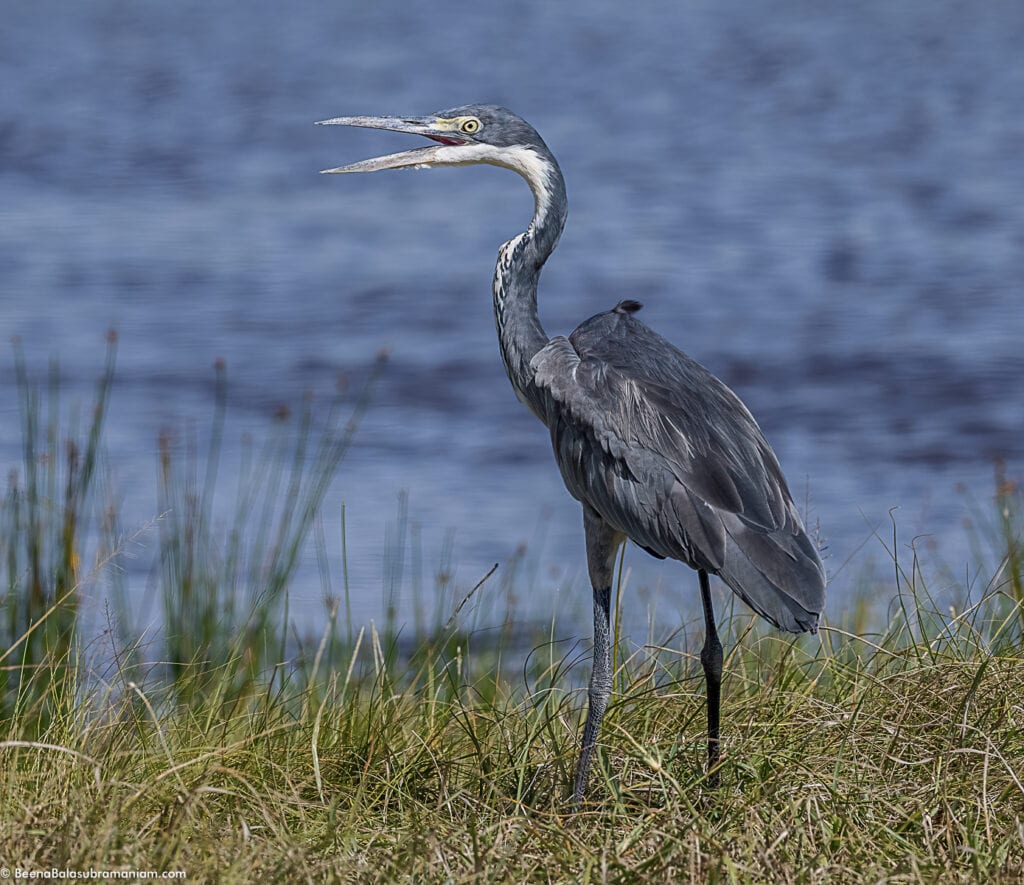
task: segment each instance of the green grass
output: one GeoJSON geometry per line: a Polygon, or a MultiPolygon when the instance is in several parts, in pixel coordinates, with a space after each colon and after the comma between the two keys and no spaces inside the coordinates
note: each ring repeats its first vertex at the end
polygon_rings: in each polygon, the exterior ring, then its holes
{"type": "Polygon", "coordinates": [[[708,791],[704,775],[704,696],[700,665],[680,634],[637,648],[620,641],[615,686],[587,806],[574,816],[566,808],[590,660],[552,624],[523,663],[508,618],[495,612],[472,627],[476,595],[447,623],[465,593],[438,579],[446,613],[433,624],[421,616],[406,642],[396,626],[414,617],[400,612],[379,630],[345,618],[345,587],[329,603],[322,633],[311,638],[289,634],[287,600],[299,551],[312,540],[323,559],[339,560],[342,545],[317,538],[317,514],[355,426],[361,399],[314,423],[311,409],[271,441],[242,478],[235,518],[221,524],[211,515],[224,414],[219,405],[203,458],[164,441],[153,583],[165,613],[166,633],[157,639],[139,633],[117,566],[130,549],[106,492],[101,422],[113,372],[113,354],[89,423],[62,429],[54,382],[45,398],[22,370],[25,464],[10,481],[0,516],[0,575],[3,581],[0,705],[0,864],[27,869],[183,869],[192,881],[825,881],[908,882],[1017,881],[1024,877],[1024,592],[1021,585],[1021,492],[1003,475],[991,500],[976,505],[972,529],[977,552],[968,580],[889,541],[892,576],[855,581],[856,563],[846,565],[830,593],[852,600],[841,622],[824,625],[817,639],[785,637],[763,629],[737,607],[728,615],[722,788],[708,791]],[[108,597],[107,627],[98,646],[84,628],[85,595],[108,597]]]}

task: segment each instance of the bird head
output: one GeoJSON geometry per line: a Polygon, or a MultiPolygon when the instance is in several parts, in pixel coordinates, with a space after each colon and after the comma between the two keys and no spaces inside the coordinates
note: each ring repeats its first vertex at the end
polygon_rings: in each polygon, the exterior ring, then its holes
{"type": "Polygon", "coordinates": [[[370,172],[391,169],[488,164],[513,169],[533,183],[538,176],[546,174],[547,167],[555,166],[554,159],[541,137],[526,121],[504,108],[491,105],[466,105],[422,117],[375,117],[365,116],[341,117],[320,121],[316,125],[342,125],[404,132],[427,137],[438,144],[386,155],[326,170],[325,174],[370,172]]]}

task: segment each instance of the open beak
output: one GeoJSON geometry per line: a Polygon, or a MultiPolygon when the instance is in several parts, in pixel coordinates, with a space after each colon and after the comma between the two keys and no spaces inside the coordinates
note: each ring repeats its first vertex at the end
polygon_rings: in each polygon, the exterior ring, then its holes
{"type": "Polygon", "coordinates": [[[469,144],[471,140],[441,126],[441,121],[434,117],[412,118],[355,116],[351,117],[341,117],[320,121],[315,125],[341,125],[388,130],[416,134],[432,139],[439,144],[378,157],[330,169],[322,170],[322,174],[371,172],[389,169],[414,168],[425,168],[451,160],[445,154],[447,148],[469,144]]]}

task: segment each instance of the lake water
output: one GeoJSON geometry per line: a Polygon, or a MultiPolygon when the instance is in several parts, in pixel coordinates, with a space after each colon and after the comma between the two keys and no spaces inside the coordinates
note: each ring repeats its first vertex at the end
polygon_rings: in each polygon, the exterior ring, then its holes
{"type": "MultiPolygon", "coordinates": [[[[517,176],[491,168],[321,178],[320,169],[415,145],[400,135],[313,127],[313,121],[343,114],[421,114],[474,100],[505,104],[534,123],[560,160],[569,188],[569,226],[541,281],[541,314],[552,335],[627,297],[645,302],[642,318],[733,385],[755,413],[828,545],[828,567],[837,572],[896,507],[903,540],[923,532],[953,566],[967,561],[962,484],[979,500],[991,493],[995,457],[1017,478],[1024,467],[1024,4],[872,0],[856,4],[702,2],[469,5],[458,3],[63,3],[7,4],[0,42],[0,332],[20,337],[34,373],[59,358],[65,403],[87,403],[103,359],[105,330],[117,328],[121,347],[107,442],[128,529],[155,517],[156,439],[162,427],[205,427],[212,410],[214,360],[226,359],[230,386],[225,475],[230,478],[244,432],[266,437],[279,404],[298,404],[307,390],[328,401],[339,377],[364,378],[381,348],[392,355],[354,449],[325,504],[325,534],[337,570],[337,516],[345,503],[356,619],[382,616],[387,539],[404,490],[428,574],[453,530],[456,582],[465,588],[528,542],[535,577],[525,616],[547,617],[555,594],[586,594],[580,512],[561,486],[544,429],[515,401],[496,353],[489,283],[497,247],[528,223],[533,201],[517,176]]],[[[697,591],[692,573],[632,552],[633,581],[688,612],[697,591]]],[[[17,397],[9,358],[0,369],[0,467],[19,463],[17,397]]],[[[311,566],[292,594],[295,617],[313,623],[321,610],[319,577],[311,566]]],[[[843,609],[858,571],[883,554],[871,540],[834,583],[829,610],[843,609]]],[[[145,594],[150,561],[143,549],[130,576],[134,592],[145,594]]]]}

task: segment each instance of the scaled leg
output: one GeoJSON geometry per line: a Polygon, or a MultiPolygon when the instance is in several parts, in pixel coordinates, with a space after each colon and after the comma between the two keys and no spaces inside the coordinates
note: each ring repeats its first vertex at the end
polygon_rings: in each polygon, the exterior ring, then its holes
{"type": "Polygon", "coordinates": [[[588,564],[594,599],[594,656],[588,694],[588,710],[583,732],[573,791],[573,805],[578,807],[585,793],[590,767],[612,686],[611,659],[610,612],[611,585],[615,559],[624,537],[613,530],[593,511],[585,506],[584,511],[588,564]]]}

